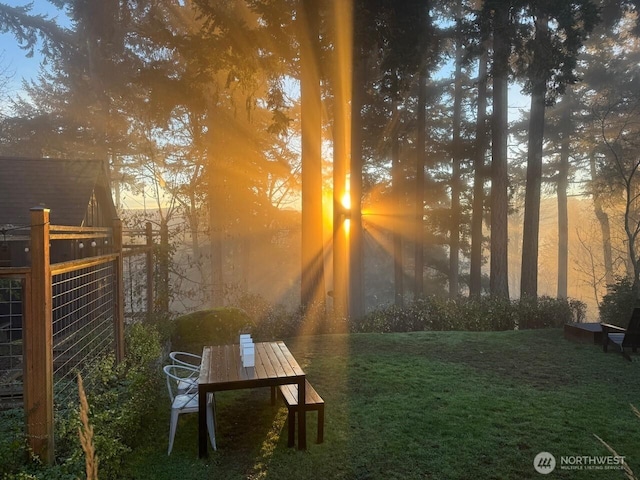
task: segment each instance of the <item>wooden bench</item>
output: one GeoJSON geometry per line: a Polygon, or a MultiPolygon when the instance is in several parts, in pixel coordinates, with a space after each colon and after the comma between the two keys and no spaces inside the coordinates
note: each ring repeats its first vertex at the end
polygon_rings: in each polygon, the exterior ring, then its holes
{"type": "Polygon", "coordinates": [[[637,353],[640,343],[640,308],[636,307],[633,311],[627,329],[606,323],[601,323],[603,335],[603,351],[607,352],[610,343],[614,344],[620,351],[627,360],[631,361],[631,356],[624,350],[629,347],[633,353],[637,353]]]}
{"type": "MultiPolygon", "coordinates": [[[[298,386],[295,384],[288,384],[279,386],[280,393],[288,409],[288,446],[293,447],[295,443],[295,414],[299,411],[298,398],[298,386]]],[[[317,427],[317,443],[323,443],[324,423],[324,401],[308,381],[306,381],[305,392],[305,401],[304,410],[309,411],[314,410],[318,412],[317,427]]]]}

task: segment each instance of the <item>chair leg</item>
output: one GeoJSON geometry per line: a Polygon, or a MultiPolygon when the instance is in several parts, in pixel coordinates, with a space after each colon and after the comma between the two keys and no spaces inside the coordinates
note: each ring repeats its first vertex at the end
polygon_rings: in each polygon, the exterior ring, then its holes
{"type": "Polygon", "coordinates": [[[178,418],[179,414],[177,410],[173,409],[172,408],[170,423],[169,443],[168,450],[168,455],[170,455],[173,445],[177,426],[178,418]]]}

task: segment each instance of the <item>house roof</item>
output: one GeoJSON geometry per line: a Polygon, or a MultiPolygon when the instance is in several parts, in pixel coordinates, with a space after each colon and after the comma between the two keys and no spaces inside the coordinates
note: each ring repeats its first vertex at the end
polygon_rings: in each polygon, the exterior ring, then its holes
{"type": "Polygon", "coordinates": [[[97,160],[76,160],[36,158],[0,157],[0,225],[28,225],[30,221],[30,209],[37,206],[43,206],[51,209],[50,218],[51,224],[75,226],[81,226],[86,214],[88,205],[92,195],[97,189],[107,189],[110,206],[106,206],[115,212],[111,198],[107,174],[104,162],[97,160]]]}

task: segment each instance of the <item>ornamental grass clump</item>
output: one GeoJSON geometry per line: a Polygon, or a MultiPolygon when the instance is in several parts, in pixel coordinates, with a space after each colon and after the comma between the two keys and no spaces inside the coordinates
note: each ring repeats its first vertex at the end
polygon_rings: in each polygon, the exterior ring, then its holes
{"type": "Polygon", "coordinates": [[[78,428],[78,432],[82,448],[85,454],[85,461],[87,480],[98,480],[98,458],[96,453],[93,439],[94,435],[93,427],[89,422],[88,414],[89,412],[89,407],[86,395],[84,389],[81,375],[78,372],[78,387],[80,402],[80,420],[82,425],[78,428]]]}

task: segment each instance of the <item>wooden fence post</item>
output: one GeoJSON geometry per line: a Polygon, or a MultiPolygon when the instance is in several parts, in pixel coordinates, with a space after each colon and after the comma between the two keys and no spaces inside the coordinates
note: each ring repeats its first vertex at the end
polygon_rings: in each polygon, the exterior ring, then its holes
{"type": "Polygon", "coordinates": [[[119,364],[124,358],[125,354],[124,325],[124,286],[123,247],[122,222],[119,218],[115,218],[113,224],[113,238],[115,250],[118,256],[116,261],[115,274],[115,294],[114,317],[115,347],[116,360],[119,364]]]}
{"type": "Polygon", "coordinates": [[[165,316],[169,310],[169,298],[170,294],[169,287],[169,259],[170,253],[168,227],[167,221],[162,221],[160,228],[160,247],[159,270],[159,283],[158,287],[159,309],[165,316]]]}
{"type": "Polygon", "coordinates": [[[31,223],[31,297],[29,302],[28,313],[23,319],[24,357],[24,400],[26,416],[28,442],[34,453],[46,464],[52,464],[54,460],[53,377],[52,301],[52,283],[50,263],[49,226],[50,210],[41,206],[30,209],[31,223]]]}
{"type": "Polygon", "coordinates": [[[147,320],[151,320],[154,310],[154,252],[153,231],[151,222],[147,222],[145,226],[146,246],[146,290],[147,294],[146,298],[147,320]]]}

